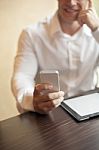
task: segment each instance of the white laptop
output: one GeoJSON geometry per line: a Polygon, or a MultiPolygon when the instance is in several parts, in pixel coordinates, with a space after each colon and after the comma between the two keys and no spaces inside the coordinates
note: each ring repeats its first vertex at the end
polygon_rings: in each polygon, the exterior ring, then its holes
{"type": "Polygon", "coordinates": [[[89,119],[91,117],[98,116],[99,114],[99,93],[93,93],[91,94],[90,94],[82,96],[72,98],[64,100],[61,105],[66,111],[67,111],[74,117],[79,121],[86,120],[84,119],[89,119]]]}

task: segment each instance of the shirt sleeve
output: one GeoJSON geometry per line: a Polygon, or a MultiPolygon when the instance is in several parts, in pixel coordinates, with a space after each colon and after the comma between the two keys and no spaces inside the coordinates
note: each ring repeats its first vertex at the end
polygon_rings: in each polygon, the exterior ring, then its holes
{"type": "Polygon", "coordinates": [[[92,33],[96,41],[99,43],[99,26],[96,31],[95,29],[94,33],[93,31],[92,33]]]}
{"type": "Polygon", "coordinates": [[[34,111],[33,104],[33,94],[34,90],[35,82],[34,80],[37,72],[38,66],[35,50],[34,45],[33,47],[33,42],[35,42],[31,36],[28,31],[25,30],[21,33],[18,44],[18,48],[14,63],[14,69],[12,79],[11,85],[12,89],[12,91],[16,99],[20,104],[21,108],[25,110],[34,111]]]}

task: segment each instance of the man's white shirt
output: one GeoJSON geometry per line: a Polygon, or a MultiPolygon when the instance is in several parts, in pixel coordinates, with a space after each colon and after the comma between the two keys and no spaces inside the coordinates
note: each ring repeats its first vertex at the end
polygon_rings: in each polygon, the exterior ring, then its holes
{"type": "Polygon", "coordinates": [[[31,25],[24,29],[20,36],[18,45],[18,49],[17,54],[15,58],[14,70],[12,80],[12,89],[15,96],[17,100],[20,104],[23,109],[34,111],[33,104],[33,96],[34,88],[36,83],[39,83],[39,71],[42,70],[58,70],[60,75],[60,84],[61,90],[65,91],[65,96],[70,96],[75,95],[82,91],[86,91],[94,88],[95,84],[93,79],[94,77],[94,73],[99,63],[99,29],[96,31],[92,33],[90,29],[85,25],[77,32],[72,36],[66,34],[62,32],[60,25],[58,20],[57,13],[56,14],[52,16],[47,18],[40,22],[34,25],[31,25]]]}

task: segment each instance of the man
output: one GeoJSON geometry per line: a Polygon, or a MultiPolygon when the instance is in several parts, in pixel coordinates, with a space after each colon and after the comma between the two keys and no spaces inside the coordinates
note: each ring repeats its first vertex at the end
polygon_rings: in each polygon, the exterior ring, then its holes
{"type": "Polygon", "coordinates": [[[47,18],[43,21],[35,25],[28,26],[22,33],[19,40],[17,55],[15,59],[14,71],[12,79],[12,90],[22,111],[25,110],[35,111],[41,113],[47,113],[60,105],[64,98],[64,93],[66,97],[78,94],[82,91],[86,91],[95,88],[95,85],[93,81],[94,73],[98,65],[99,61],[99,20],[95,10],[93,6],[93,0],[58,0],[58,9],[56,13],[52,16],[47,18]],[[54,92],[53,86],[49,84],[40,84],[39,79],[39,74],[40,70],[58,70],[60,74],[60,83],[61,91],[57,92],[54,92]],[[46,94],[42,94],[43,89],[50,91],[46,94]]]}

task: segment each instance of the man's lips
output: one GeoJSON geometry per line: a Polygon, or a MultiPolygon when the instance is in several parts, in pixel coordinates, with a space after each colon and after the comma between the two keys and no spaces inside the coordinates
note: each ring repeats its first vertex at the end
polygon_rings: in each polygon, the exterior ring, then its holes
{"type": "Polygon", "coordinates": [[[68,13],[76,13],[80,10],[79,9],[75,9],[67,7],[68,8],[64,8],[64,11],[68,13]]]}

